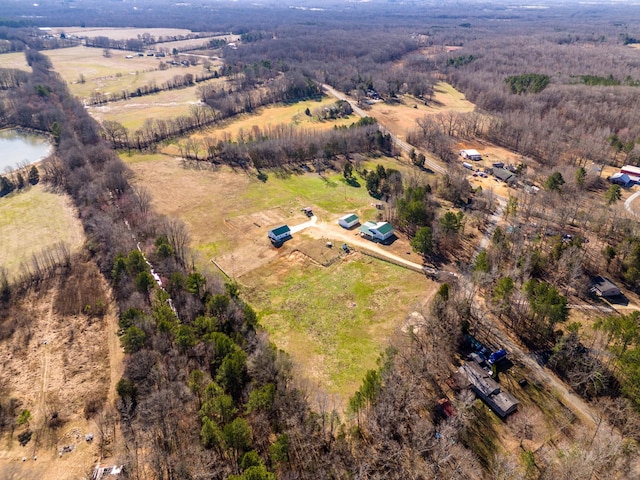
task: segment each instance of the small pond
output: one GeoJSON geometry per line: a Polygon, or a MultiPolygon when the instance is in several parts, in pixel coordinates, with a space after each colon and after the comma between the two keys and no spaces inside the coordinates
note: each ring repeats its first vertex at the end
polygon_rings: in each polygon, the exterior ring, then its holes
{"type": "Polygon", "coordinates": [[[45,136],[19,130],[15,129],[9,129],[5,130],[0,130],[0,173],[4,173],[9,169],[13,170],[19,166],[23,166],[29,164],[34,163],[48,156],[51,152],[52,146],[45,136]]]}

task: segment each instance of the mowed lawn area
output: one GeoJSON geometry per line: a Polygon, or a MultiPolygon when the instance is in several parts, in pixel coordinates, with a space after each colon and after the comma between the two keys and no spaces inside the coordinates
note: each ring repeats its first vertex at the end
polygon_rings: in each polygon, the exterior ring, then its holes
{"type": "Polygon", "coordinates": [[[406,316],[438,286],[421,275],[384,262],[353,253],[329,267],[318,266],[301,255],[292,254],[281,258],[242,279],[248,286],[243,294],[258,312],[261,325],[268,331],[273,342],[292,356],[294,363],[313,384],[321,390],[336,396],[338,409],[345,409],[348,400],[359,387],[367,370],[376,368],[376,360],[389,344],[392,337],[400,332],[406,316]]]}
{"type": "Polygon", "coordinates": [[[64,195],[56,194],[46,191],[42,185],[36,185],[23,192],[14,194],[0,199],[0,265],[7,268],[10,278],[18,274],[21,261],[29,263],[34,254],[38,254],[59,242],[64,242],[72,252],[80,248],[84,241],[83,229],[69,198],[64,195]]]}

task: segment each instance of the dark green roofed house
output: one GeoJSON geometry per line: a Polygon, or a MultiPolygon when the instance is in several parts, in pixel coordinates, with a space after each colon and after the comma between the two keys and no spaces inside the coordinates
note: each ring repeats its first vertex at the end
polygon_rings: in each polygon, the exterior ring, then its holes
{"type": "Polygon", "coordinates": [[[369,221],[361,226],[359,230],[362,236],[370,240],[377,241],[384,241],[390,239],[394,234],[394,230],[392,226],[387,222],[373,222],[369,221]]]}
{"type": "Polygon", "coordinates": [[[500,180],[501,180],[506,183],[512,183],[516,181],[516,177],[515,174],[505,169],[499,168],[493,168],[493,175],[500,180]]]}
{"type": "Polygon", "coordinates": [[[291,230],[286,224],[281,226],[273,229],[268,232],[268,235],[272,242],[277,243],[282,242],[287,239],[291,237],[291,230]]]}

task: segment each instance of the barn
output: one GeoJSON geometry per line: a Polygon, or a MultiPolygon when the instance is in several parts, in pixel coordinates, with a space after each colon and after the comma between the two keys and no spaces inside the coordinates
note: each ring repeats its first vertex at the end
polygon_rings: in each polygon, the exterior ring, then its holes
{"type": "Polygon", "coordinates": [[[482,158],[481,154],[476,150],[474,149],[467,149],[465,150],[461,150],[460,153],[461,156],[466,159],[477,161],[481,160],[482,158]]]}
{"type": "Polygon", "coordinates": [[[369,221],[362,225],[359,230],[361,235],[369,240],[378,241],[382,242],[391,238],[394,234],[394,230],[392,226],[387,222],[373,222],[369,221]]]}
{"type": "Polygon", "coordinates": [[[268,236],[272,242],[277,243],[282,242],[287,239],[291,237],[291,229],[287,225],[283,225],[269,231],[268,236]]]}
{"type": "Polygon", "coordinates": [[[358,216],[354,214],[347,214],[339,219],[338,222],[341,227],[348,229],[352,228],[360,223],[359,220],[358,216]]]}

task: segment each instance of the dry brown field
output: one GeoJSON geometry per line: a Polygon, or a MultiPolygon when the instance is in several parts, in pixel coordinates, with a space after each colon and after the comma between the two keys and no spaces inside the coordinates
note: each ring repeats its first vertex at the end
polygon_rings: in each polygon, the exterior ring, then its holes
{"type": "Polygon", "coordinates": [[[423,101],[409,95],[402,96],[398,102],[375,102],[367,113],[375,118],[384,126],[398,136],[401,140],[406,140],[407,133],[416,128],[417,120],[426,116],[446,112],[456,112],[461,113],[473,111],[475,106],[464,98],[463,94],[450,85],[444,82],[438,82],[434,88],[435,92],[432,100],[426,106],[423,101]]]}
{"type": "Polygon", "coordinates": [[[76,480],[90,477],[93,469],[99,461],[109,464],[116,463],[121,452],[121,436],[117,423],[117,413],[108,406],[103,415],[84,414],[87,401],[94,399],[112,406],[116,397],[116,384],[122,374],[123,353],[116,333],[118,321],[115,306],[109,301],[108,286],[94,264],[78,262],[79,267],[65,277],[43,282],[38,290],[27,293],[15,315],[27,316],[28,327],[23,326],[10,337],[0,342],[0,382],[2,394],[20,400],[18,411],[29,410],[31,417],[27,425],[17,426],[12,435],[6,434],[0,437],[0,479],[31,479],[76,480]],[[101,318],[91,318],[81,313],[74,315],[60,313],[56,307],[61,298],[73,295],[78,282],[90,282],[97,291],[102,291],[108,305],[107,314],[101,318]],[[33,432],[30,440],[23,448],[16,437],[27,429],[33,432]],[[107,443],[101,453],[99,445],[100,431],[104,432],[107,443]],[[88,442],[84,437],[93,433],[94,441],[88,442]]]}
{"type": "MultiPolygon", "coordinates": [[[[141,128],[147,119],[159,119],[168,120],[183,115],[188,115],[191,107],[198,104],[200,100],[197,91],[197,85],[189,87],[167,91],[163,91],[150,95],[131,98],[125,101],[110,102],[103,105],[86,107],[91,116],[100,122],[107,120],[117,121],[132,131],[141,128]]],[[[213,79],[208,81],[222,84],[225,79],[213,79]]]]}
{"type": "Polygon", "coordinates": [[[4,68],[13,68],[30,72],[31,68],[27,64],[24,52],[15,52],[9,53],[0,54],[0,65],[4,68]]]}

